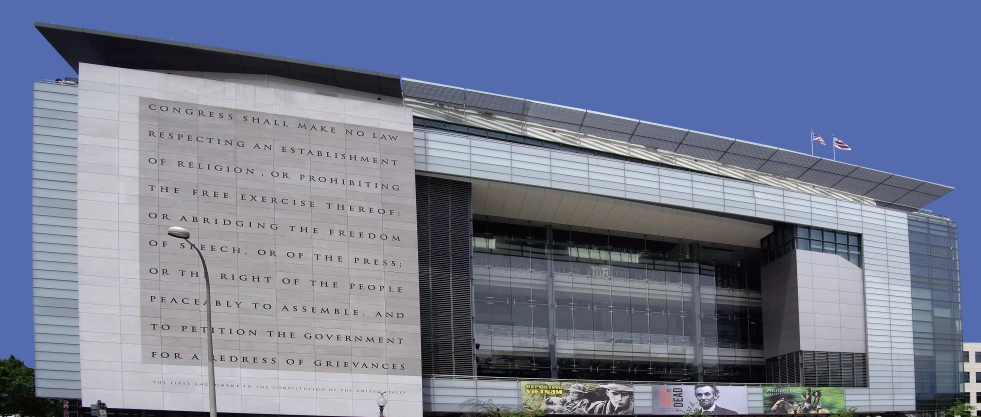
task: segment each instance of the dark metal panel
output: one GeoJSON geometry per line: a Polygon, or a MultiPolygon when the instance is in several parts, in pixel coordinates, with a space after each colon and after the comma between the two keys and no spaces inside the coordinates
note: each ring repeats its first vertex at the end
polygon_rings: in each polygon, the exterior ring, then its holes
{"type": "Polygon", "coordinates": [[[524,100],[505,96],[475,91],[471,90],[466,90],[466,106],[470,106],[516,114],[523,114],[525,105],[524,100]]]}
{"type": "Polygon", "coordinates": [[[79,68],[78,62],[86,62],[101,65],[106,65],[105,60],[97,49],[89,43],[88,38],[80,31],[71,30],[72,28],[65,26],[49,24],[36,25],[38,30],[45,38],[69,64],[77,72],[79,68]]]}
{"type": "Polygon", "coordinates": [[[398,76],[354,69],[290,60],[280,57],[149,38],[139,37],[72,27],[35,23],[35,27],[76,71],[80,62],[143,70],[213,72],[268,75],[313,82],[393,97],[401,98],[401,80],[398,76]],[[293,75],[294,67],[300,71],[293,75]]]}
{"type": "Polygon", "coordinates": [[[189,54],[196,63],[198,68],[208,68],[209,72],[230,73],[244,73],[244,68],[238,54],[231,53],[227,50],[219,48],[206,47],[202,46],[197,48],[189,48],[189,54]]]}
{"type": "Polygon", "coordinates": [[[915,191],[912,191],[897,200],[893,203],[901,205],[918,208],[924,206],[937,199],[937,196],[932,195],[915,191]]]}
{"type": "Polygon", "coordinates": [[[579,130],[583,133],[601,137],[625,142],[629,142],[631,136],[630,134],[612,131],[584,126],[579,130]]]}
{"type": "Polygon", "coordinates": [[[897,175],[893,175],[885,180],[883,184],[895,187],[904,188],[909,190],[913,190],[924,184],[924,182],[919,180],[897,175]]]}
{"type": "Polygon", "coordinates": [[[639,136],[633,136],[630,141],[632,143],[647,147],[660,149],[666,151],[675,152],[679,145],[680,144],[676,142],[639,136]]]}
{"type": "Polygon", "coordinates": [[[425,101],[456,104],[462,106],[466,104],[465,95],[465,89],[409,80],[403,80],[404,95],[408,98],[413,98],[425,101]]]}
{"type": "Polygon", "coordinates": [[[706,160],[717,161],[721,158],[724,152],[700,147],[683,144],[681,144],[676,151],[678,153],[706,160]]]}
{"type": "Polygon", "coordinates": [[[810,169],[800,176],[798,179],[799,180],[827,187],[832,187],[844,178],[844,176],[830,173],[823,171],[814,169],[810,169]]]}
{"type": "Polygon", "coordinates": [[[863,180],[880,183],[886,180],[891,174],[863,167],[859,167],[849,174],[849,176],[863,180]]]}
{"type": "Polygon", "coordinates": [[[770,147],[743,141],[736,140],[728,150],[727,152],[750,157],[765,159],[769,159],[779,148],[770,147]]]}
{"type": "Polygon", "coordinates": [[[720,151],[727,151],[731,147],[735,140],[729,138],[693,131],[691,131],[684,139],[682,143],[688,145],[720,151]]]}
{"type": "Polygon", "coordinates": [[[795,179],[800,177],[803,173],[807,171],[807,168],[774,161],[772,159],[766,163],[758,170],[761,172],[767,173],[784,177],[795,179]]]}
{"type": "Polygon", "coordinates": [[[397,77],[391,77],[380,75],[377,78],[379,86],[379,94],[390,97],[402,98],[402,81],[397,77]]]}
{"type": "Polygon", "coordinates": [[[762,159],[745,156],[729,152],[724,154],[718,162],[735,166],[752,170],[758,170],[766,161],[762,159]]]}
{"type": "Polygon", "coordinates": [[[639,122],[634,135],[680,143],[684,138],[688,134],[689,130],[676,128],[673,127],[646,122],[639,122]]]}
{"type": "Polygon", "coordinates": [[[825,159],[821,159],[811,168],[826,172],[840,175],[847,176],[857,168],[857,166],[829,160],[825,159]]]}
{"type": "MultiPolygon", "coordinates": [[[[354,69],[334,66],[333,69],[337,82],[338,87],[348,89],[376,94],[381,94],[378,74],[370,72],[354,69]]],[[[395,96],[401,98],[401,94],[395,96]]]]}
{"type": "Polygon", "coordinates": [[[574,132],[578,132],[580,128],[580,124],[567,123],[548,119],[544,119],[536,118],[528,116],[526,119],[527,122],[565,130],[574,132]]]}
{"type": "Polygon", "coordinates": [[[809,168],[819,161],[821,158],[782,149],[780,149],[770,157],[770,161],[786,164],[809,168]]]}
{"type": "Polygon", "coordinates": [[[292,78],[287,64],[284,60],[267,55],[242,52],[238,52],[239,59],[242,63],[244,71],[249,74],[255,74],[268,75],[286,78],[292,78]]]}
{"type": "Polygon", "coordinates": [[[865,194],[869,197],[881,201],[891,203],[909,193],[910,189],[901,188],[883,184],[879,184],[876,188],[865,194]]]}
{"type": "Polygon", "coordinates": [[[944,195],[949,192],[953,190],[953,188],[936,184],[930,183],[925,183],[918,187],[915,191],[933,195],[938,197],[944,195]]]}
{"type": "Polygon", "coordinates": [[[149,42],[141,38],[132,39],[101,35],[88,34],[89,43],[100,51],[107,65],[124,68],[141,69],[153,69],[165,71],[203,71],[189,51],[186,44],[181,44],[173,42],[149,42]]]}
{"type": "Polygon", "coordinates": [[[601,113],[587,111],[582,125],[601,129],[630,134],[633,134],[638,125],[639,121],[633,119],[629,119],[601,113]]]}
{"type": "Polygon", "coordinates": [[[337,86],[338,84],[333,68],[326,68],[315,63],[300,60],[286,59],[286,63],[289,73],[291,74],[291,78],[303,81],[331,86],[337,86]]]}
{"type": "Polygon", "coordinates": [[[568,107],[560,106],[530,100],[526,101],[525,114],[530,117],[551,120],[564,123],[577,125],[577,131],[579,125],[581,125],[586,114],[585,110],[576,109],[568,107]]]}
{"type": "Polygon", "coordinates": [[[846,177],[832,187],[836,189],[847,192],[860,195],[864,195],[870,191],[878,185],[877,183],[851,177],[846,177]]]}

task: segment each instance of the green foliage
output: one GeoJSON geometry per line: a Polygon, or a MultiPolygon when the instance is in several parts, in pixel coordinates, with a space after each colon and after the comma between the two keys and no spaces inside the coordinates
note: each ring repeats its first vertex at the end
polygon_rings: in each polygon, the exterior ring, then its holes
{"type": "Polygon", "coordinates": [[[685,417],[691,417],[698,416],[702,415],[702,409],[698,404],[693,402],[694,403],[690,403],[689,408],[685,411],[684,416],[685,417]]]}
{"type": "Polygon", "coordinates": [[[974,413],[975,407],[968,403],[961,403],[958,399],[953,406],[949,408],[946,412],[947,417],[971,417],[974,413]]]}
{"type": "Polygon", "coordinates": [[[545,416],[545,410],[515,410],[503,408],[496,408],[494,409],[486,409],[481,415],[485,417],[540,417],[545,416]]]}
{"type": "Polygon", "coordinates": [[[470,399],[462,404],[464,410],[466,410],[465,415],[469,417],[543,417],[546,415],[545,410],[533,410],[529,408],[521,409],[512,409],[495,405],[491,400],[483,401],[474,399],[470,399]]]}
{"type": "Polygon", "coordinates": [[[857,409],[857,407],[845,407],[841,409],[836,413],[835,413],[830,416],[837,417],[854,417],[856,413],[857,409]]]}
{"type": "Polygon", "coordinates": [[[0,359],[0,416],[7,415],[19,415],[23,417],[53,417],[60,416],[62,412],[59,401],[35,397],[34,376],[34,370],[26,366],[23,361],[11,356],[7,359],[0,359]]]}

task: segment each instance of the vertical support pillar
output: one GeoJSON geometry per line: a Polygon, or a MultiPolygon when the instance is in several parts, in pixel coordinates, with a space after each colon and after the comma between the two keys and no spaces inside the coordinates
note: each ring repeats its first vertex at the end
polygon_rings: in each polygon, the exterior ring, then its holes
{"type": "Polygon", "coordinates": [[[547,282],[549,321],[548,339],[549,343],[550,369],[551,379],[558,379],[557,365],[556,332],[556,301],[554,291],[554,270],[553,259],[551,255],[551,250],[553,245],[552,226],[548,225],[546,228],[546,248],[547,282]]]}
{"type": "Polygon", "coordinates": [[[702,337],[701,306],[700,287],[697,275],[692,281],[692,305],[693,303],[692,313],[694,316],[693,342],[694,346],[694,361],[697,371],[697,381],[702,383],[704,378],[703,359],[703,342],[702,337]]]}
{"type": "Polygon", "coordinates": [[[475,292],[475,282],[473,270],[473,212],[472,208],[473,192],[467,192],[467,216],[468,242],[468,249],[469,269],[468,273],[470,280],[469,286],[470,288],[469,297],[471,317],[470,316],[471,342],[471,352],[472,376],[476,378],[478,373],[476,345],[476,305],[474,296],[475,292]]]}

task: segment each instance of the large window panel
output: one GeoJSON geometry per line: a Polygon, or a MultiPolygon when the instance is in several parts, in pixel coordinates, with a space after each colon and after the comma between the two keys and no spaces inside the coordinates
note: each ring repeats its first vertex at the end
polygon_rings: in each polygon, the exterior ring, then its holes
{"type": "Polygon", "coordinates": [[[750,322],[761,322],[759,283],[759,249],[689,244],[647,236],[617,235],[573,228],[541,227],[477,219],[473,226],[475,328],[476,332],[478,375],[524,377],[531,375],[574,379],[676,381],[696,381],[700,372],[704,380],[726,382],[763,382],[762,333],[750,322]],[[695,363],[695,351],[712,347],[700,366],[695,363]],[[554,335],[554,344],[549,344],[549,334],[554,335]]]}
{"type": "Polygon", "coordinates": [[[961,315],[958,262],[956,225],[935,217],[913,214],[909,220],[910,257],[914,320],[913,325],[913,342],[917,353],[914,359],[916,374],[917,409],[930,410],[944,409],[952,405],[955,399],[965,400],[960,393],[965,359],[959,343],[951,343],[962,340],[961,315]]]}

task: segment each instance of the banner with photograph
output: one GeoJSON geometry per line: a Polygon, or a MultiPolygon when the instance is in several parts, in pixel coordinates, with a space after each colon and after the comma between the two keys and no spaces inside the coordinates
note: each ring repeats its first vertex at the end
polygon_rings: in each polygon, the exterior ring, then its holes
{"type": "Polygon", "coordinates": [[[632,383],[583,383],[567,381],[521,381],[521,398],[523,409],[537,411],[542,410],[547,414],[579,414],[602,415],[619,415],[634,414],[634,388],[632,383]]]}
{"type": "Polygon", "coordinates": [[[697,411],[701,410],[702,414],[725,415],[748,414],[748,389],[744,386],[718,386],[710,384],[702,385],[653,385],[653,409],[652,414],[671,415],[682,415],[689,411],[697,411]]]}
{"type": "Polygon", "coordinates": [[[840,387],[787,387],[763,386],[763,393],[764,412],[770,414],[827,414],[839,412],[845,407],[844,394],[844,389],[840,387]]]}

